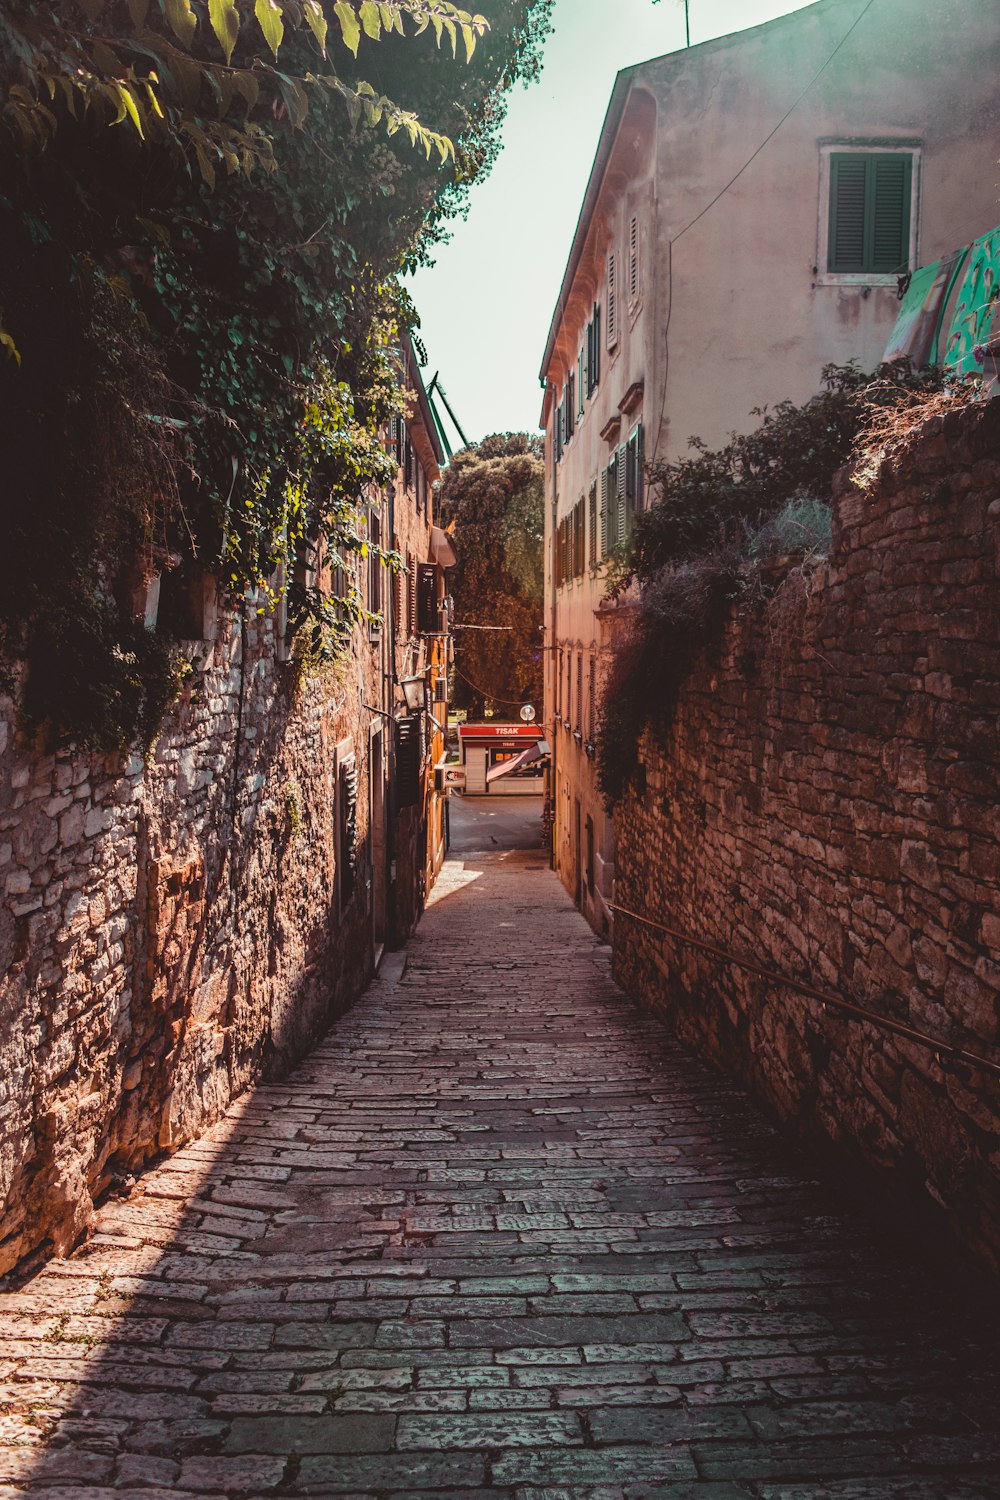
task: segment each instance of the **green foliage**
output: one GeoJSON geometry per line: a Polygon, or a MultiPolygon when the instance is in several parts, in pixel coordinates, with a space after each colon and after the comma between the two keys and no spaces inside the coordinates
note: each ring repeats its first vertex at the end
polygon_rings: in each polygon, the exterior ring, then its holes
{"type": "Polygon", "coordinates": [[[784,400],[772,410],[754,409],[761,423],[749,434],[733,434],[725,447],[710,451],[699,438],[690,439],[691,457],[649,466],[649,482],[656,499],[650,509],[637,515],[631,547],[613,583],[618,592],[634,578],[645,584],[655,578],[660,569],[737,540],[747,526],[755,526],[776,513],[787,501],[807,497],[827,499],[833,473],[847,462],[872,398],[889,407],[904,400],[907,392],[934,388],[941,383],[935,371],[914,372],[906,361],[898,361],[866,376],[855,364],[824,367],[822,392],[801,407],[784,400]]]}
{"type": "Polygon", "coordinates": [[[544,541],[543,468],[537,440],[524,434],[498,434],[455,455],[440,486],[438,502],[441,521],[453,531],[460,563],[450,576],[456,603],[456,703],[480,718],[488,703],[506,717],[517,704],[539,699],[542,691],[542,576],[544,541]]]}
{"type": "Polygon", "coordinates": [[[634,603],[615,642],[599,715],[597,749],[598,782],[609,809],[619,801],[636,774],[638,742],[647,724],[661,735],[668,729],[681,686],[701,652],[714,645],[736,600],[763,599],[776,583],[775,564],[825,554],[829,546],[832,480],[880,415],[903,412],[943,386],[939,370],[914,371],[902,360],[864,376],[854,364],[823,369],[823,392],[801,407],[787,400],[771,410],[756,410],[761,424],[749,434],[734,434],[722,449],[711,451],[699,439],[690,441],[694,456],[647,469],[655,502],[637,517],[632,540],[615,564],[609,592],[620,597],[634,584],[634,603]]]}
{"type": "Polygon", "coordinates": [[[310,0],[178,0],[70,0],[59,8],[32,0],[14,0],[0,20],[0,52],[5,60],[2,117],[24,147],[45,147],[59,130],[61,114],[75,120],[90,114],[111,125],[126,125],[143,142],[163,143],[193,161],[210,187],[219,171],[248,174],[255,167],[274,168],[273,133],[266,116],[286,115],[297,128],[305,121],[315,91],[326,91],[344,103],[351,123],[382,124],[390,136],[401,130],[429,156],[435,149],[443,162],[454,157],[454,144],[360,78],[346,80],[336,71],[333,54],[343,49],[357,60],[362,34],[373,41],[395,33],[405,37],[404,15],[416,37],[432,27],[439,48],[446,36],[455,58],[460,37],[468,61],[488,27],[486,17],[464,11],[443,0],[384,0],[380,3],[310,0]],[[289,73],[284,56],[290,49],[300,71],[289,73]],[[338,41],[328,53],[328,33],[338,41]]]}
{"type": "MultiPolygon", "coordinates": [[[[0,112],[15,132],[0,147],[0,452],[4,466],[5,548],[0,557],[0,658],[27,658],[35,710],[58,739],[86,732],[71,695],[38,691],[45,617],[55,605],[84,617],[95,593],[104,600],[106,668],[122,678],[121,722],[108,727],[107,744],[125,743],[134,728],[125,669],[134,606],[127,580],[185,563],[218,573],[236,603],[251,589],[270,603],[294,579],[291,612],[320,660],[342,648],[361,607],[350,582],[364,539],[365,494],[391,476],[378,429],[401,403],[393,352],[398,330],[416,317],[394,278],[428,253],[473,180],[492,162],[507,89],[536,70],[550,0],[491,0],[471,61],[455,67],[446,17],[462,30],[457,11],[440,3],[380,6],[377,26],[368,6],[279,4],[89,0],[58,7],[16,0],[0,15],[0,112]],[[328,26],[326,68],[369,101],[354,63],[350,10],[361,28],[360,58],[378,35],[379,85],[455,144],[455,156],[412,149],[410,132],[362,107],[351,125],[338,90],[309,82],[309,110],[299,107],[298,85],[317,69],[322,15],[328,26]],[[128,109],[116,126],[99,89],[86,109],[59,69],[106,82],[140,66],[155,69],[163,121],[145,94],[137,126],[128,109]],[[31,149],[14,118],[34,87],[55,123],[31,149]],[[282,23],[280,73],[261,49],[277,15],[282,23]],[[320,584],[325,570],[344,583],[343,598],[331,600],[320,584]],[[228,131],[249,134],[248,158],[228,131]]],[[[157,675],[140,652],[150,704],[161,699],[157,675]]]]}

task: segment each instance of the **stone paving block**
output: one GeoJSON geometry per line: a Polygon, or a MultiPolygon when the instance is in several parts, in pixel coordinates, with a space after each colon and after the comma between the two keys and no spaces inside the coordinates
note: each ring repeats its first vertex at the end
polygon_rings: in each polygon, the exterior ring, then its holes
{"type": "Polygon", "coordinates": [[[667,1483],[677,1479],[694,1480],[699,1477],[693,1458],[686,1448],[654,1450],[648,1448],[623,1447],[601,1451],[554,1449],[537,1449],[529,1453],[507,1452],[493,1462],[492,1471],[494,1481],[502,1484],[548,1486],[600,1484],[645,1479],[667,1483]]]}
{"type": "Polygon", "coordinates": [[[388,1452],[392,1448],[396,1425],[395,1416],[358,1414],[341,1416],[260,1416],[240,1418],[233,1421],[224,1445],[226,1453],[324,1454],[388,1452]]]}
{"type": "Polygon", "coordinates": [[[301,1460],[296,1488],[305,1494],[339,1494],[365,1488],[377,1491],[396,1490],[403,1486],[402,1493],[408,1496],[415,1493],[464,1487],[484,1486],[486,1482],[486,1462],[479,1454],[470,1452],[445,1455],[412,1453],[343,1457],[314,1457],[301,1460]]]}
{"type": "Polygon", "coordinates": [[[571,1413],[544,1413],[527,1415],[478,1413],[465,1416],[426,1416],[400,1417],[397,1432],[397,1443],[401,1450],[412,1449],[457,1450],[468,1448],[504,1449],[510,1447],[540,1447],[545,1445],[582,1444],[583,1436],[579,1418],[571,1413]]]}
{"type": "Polygon", "coordinates": [[[285,1459],[261,1453],[255,1453],[237,1458],[226,1456],[196,1456],[182,1461],[179,1482],[181,1486],[197,1492],[205,1491],[230,1495],[273,1490],[282,1482],[286,1465],[285,1459]]]}

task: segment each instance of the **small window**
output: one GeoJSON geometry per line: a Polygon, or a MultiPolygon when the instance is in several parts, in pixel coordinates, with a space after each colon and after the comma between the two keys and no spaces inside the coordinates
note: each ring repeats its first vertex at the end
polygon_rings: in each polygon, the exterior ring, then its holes
{"type": "Polygon", "coordinates": [[[829,220],[826,269],[830,274],[895,275],[906,271],[910,263],[913,156],[908,152],[833,151],[829,160],[829,220]]]}

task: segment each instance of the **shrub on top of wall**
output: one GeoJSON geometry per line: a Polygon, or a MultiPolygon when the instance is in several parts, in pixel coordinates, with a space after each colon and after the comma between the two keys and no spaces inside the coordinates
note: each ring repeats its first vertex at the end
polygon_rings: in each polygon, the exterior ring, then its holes
{"type": "Polygon", "coordinates": [[[648,510],[636,516],[633,537],[610,577],[608,594],[623,603],[598,719],[597,760],[599,785],[610,810],[621,798],[636,773],[639,738],[648,723],[662,732],[669,724],[679,689],[700,651],[717,639],[735,601],[762,600],[775,588],[784,568],[826,555],[830,539],[830,496],[834,474],[853,458],[885,452],[923,413],[969,400],[976,389],[967,385],[945,387],[943,371],[928,368],[915,372],[905,360],[882,366],[868,376],[852,364],[824,368],[822,392],[800,407],[787,400],[771,410],[755,409],[761,424],[749,434],[733,434],[724,448],[710,451],[701,440],[691,439],[692,456],[649,466],[648,477],[655,500],[648,510]]]}

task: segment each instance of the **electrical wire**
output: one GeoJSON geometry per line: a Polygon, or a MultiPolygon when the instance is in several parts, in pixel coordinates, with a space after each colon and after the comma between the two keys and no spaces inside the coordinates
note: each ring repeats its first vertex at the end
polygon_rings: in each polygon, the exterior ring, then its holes
{"type": "Polygon", "coordinates": [[[457,666],[453,665],[454,672],[460,678],[486,701],[497,703],[507,706],[515,706],[520,707],[524,705],[525,699],[511,700],[503,699],[483,689],[466,676],[457,666]]]}
{"type": "Polygon", "coordinates": [[[673,246],[723,198],[763,151],[834,60],[876,1],[866,0],[865,5],[830,54],[809,80],[778,122],[734,175],[705,206],[674,235],[667,242],[668,307],[665,328],[665,359],[663,381],[663,394],[656,440],[650,462],[656,458],[662,433],[666,402],[667,379],[669,367],[669,333],[673,300],[673,246]]]}

